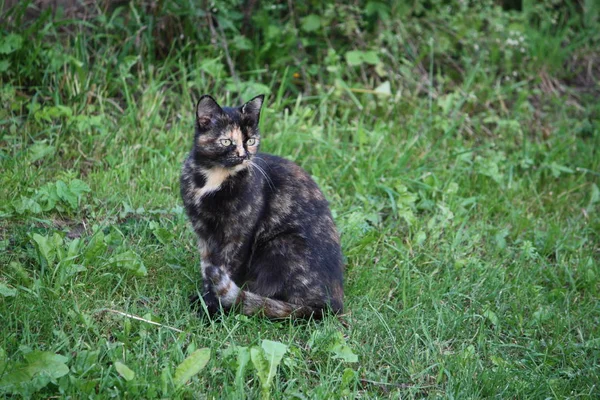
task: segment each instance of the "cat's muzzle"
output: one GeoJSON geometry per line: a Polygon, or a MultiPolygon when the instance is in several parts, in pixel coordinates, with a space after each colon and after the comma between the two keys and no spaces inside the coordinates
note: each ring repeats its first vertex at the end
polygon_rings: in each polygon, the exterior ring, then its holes
{"type": "Polygon", "coordinates": [[[235,157],[227,158],[225,163],[227,168],[228,167],[235,167],[242,164],[247,165],[249,160],[250,160],[250,157],[247,153],[245,156],[241,157],[235,157]]]}

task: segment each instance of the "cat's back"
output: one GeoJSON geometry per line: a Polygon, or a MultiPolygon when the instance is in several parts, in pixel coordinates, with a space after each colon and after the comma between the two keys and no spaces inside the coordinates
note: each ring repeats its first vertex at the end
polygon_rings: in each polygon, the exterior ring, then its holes
{"type": "Polygon", "coordinates": [[[314,245],[321,241],[333,242],[331,243],[339,246],[339,236],[329,208],[329,204],[319,187],[307,172],[295,163],[287,159],[261,152],[253,163],[260,165],[262,170],[261,177],[264,181],[263,190],[266,200],[265,218],[263,222],[263,230],[272,234],[283,231],[299,233],[314,245]]]}
{"type": "Polygon", "coordinates": [[[267,199],[265,213],[257,237],[259,245],[278,237],[279,246],[283,243],[293,244],[299,265],[304,265],[303,273],[304,279],[316,282],[310,286],[325,292],[331,290],[333,297],[329,300],[336,310],[342,310],[342,290],[343,262],[339,236],[327,200],[316,183],[306,171],[290,160],[269,154],[259,154],[259,162],[271,182],[264,185],[264,189],[267,199]]]}

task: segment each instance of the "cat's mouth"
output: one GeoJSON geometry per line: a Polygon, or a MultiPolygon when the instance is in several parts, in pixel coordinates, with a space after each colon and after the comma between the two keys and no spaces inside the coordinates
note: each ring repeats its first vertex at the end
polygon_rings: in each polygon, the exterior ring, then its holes
{"type": "Polygon", "coordinates": [[[251,163],[251,162],[250,158],[243,157],[235,157],[237,158],[226,159],[225,163],[225,167],[227,168],[234,169],[237,171],[248,167],[251,163]]]}

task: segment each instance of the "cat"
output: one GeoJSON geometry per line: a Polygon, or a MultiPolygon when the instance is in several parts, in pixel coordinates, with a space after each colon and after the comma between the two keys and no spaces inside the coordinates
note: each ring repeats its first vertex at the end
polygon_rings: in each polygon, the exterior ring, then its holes
{"type": "Polygon", "coordinates": [[[315,182],[302,168],[290,161],[276,156],[258,152],[261,138],[258,126],[264,95],[258,95],[240,107],[222,107],[208,94],[199,99],[195,111],[195,133],[192,148],[183,164],[180,185],[185,210],[198,238],[203,284],[202,298],[209,314],[213,315],[219,311],[235,309],[246,315],[260,314],[270,318],[322,318],[326,310],[338,314],[343,313],[343,261],[340,240],[327,201],[315,182]]]}

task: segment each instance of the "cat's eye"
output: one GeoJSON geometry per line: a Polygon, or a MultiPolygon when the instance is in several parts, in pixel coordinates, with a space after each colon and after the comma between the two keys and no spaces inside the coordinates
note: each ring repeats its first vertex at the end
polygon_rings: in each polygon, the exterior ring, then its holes
{"type": "Polygon", "coordinates": [[[233,142],[229,139],[221,139],[220,142],[223,146],[230,146],[232,143],[233,142]]]}
{"type": "Polygon", "coordinates": [[[256,144],[256,139],[252,138],[251,138],[249,139],[248,139],[246,143],[247,145],[248,146],[252,146],[256,144]]]}

